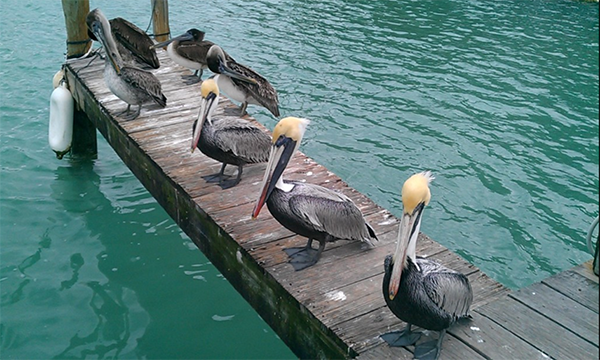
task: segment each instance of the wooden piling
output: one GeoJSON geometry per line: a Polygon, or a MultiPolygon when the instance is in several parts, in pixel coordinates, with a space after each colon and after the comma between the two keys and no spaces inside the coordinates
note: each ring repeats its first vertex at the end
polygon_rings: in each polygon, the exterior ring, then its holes
{"type": "MultiPolygon", "coordinates": [[[[80,0],[76,1],[68,0],[62,0],[62,4],[67,34],[67,59],[76,58],[80,57],[87,53],[92,46],[92,42],[88,35],[88,31],[85,19],[90,10],[89,7],[89,0],[80,0]]],[[[95,158],[97,155],[97,146],[96,129],[85,113],[76,105],[73,116],[73,137],[71,149],[71,155],[78,157],[88,157],[95,158]]]]}
{"type": "Polygon", "coordinates": [[[70,151],[72,156],[80,158],[97,158],[97,134],[95,126],[90,120],[85,112],[83,112],[76,104],[75,108],[73,122],[73,136],[71,149],[70,151]]]}
{"type": "Polygon", "coordinates": [[[85,19],[90,10],[89,9],[89,0],[80,0],[76,1],[68,0],[62,0],[63,9],[67,34],[67,59],[80,57],[87,53],[92,46],[92,42],[88,35],[85,19]]]}
{"type": "Polygon", "coordinates": [[[153,30],[155,41],[162,42],[170,39],[170,33],[168,11],[168,0],[152,0],[152,7],[153,11],[152,15],[153,21],[153,30]]]}

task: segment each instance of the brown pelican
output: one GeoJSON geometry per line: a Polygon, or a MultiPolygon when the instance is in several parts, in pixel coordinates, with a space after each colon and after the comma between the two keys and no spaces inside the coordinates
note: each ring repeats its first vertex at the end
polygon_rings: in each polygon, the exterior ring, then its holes
{"type": "MultiPolygon", "coordinates": [[[[142,68],[149,67],[155,69],[160,67],[159,60],[155,50],[152,47],[154,43],[148,35],[138,27],[125,19],[119,17],[109,20],[112,34],[124,63],[142,68]]],[[[94,40],[99,41],[92,32],[88,31],[89,36],[94,40]]]]}
{"type": "Polygon", "coordinates": [[[203,70],[207,68],[207,52],[214,43],[204,39],[205,33],[197,29],[193,28],[181,35],[161,43],[152,46],[155,48],[159,48],[167,46],[167,52],[170,58],[176,63],[182,66],[195,70],[194,74],[195,82],[201,81],[203,70]]]}
{"type": "Polygon", "coordinates": [[[413,344],[420,338],[421,333],[411,331],[412,325],[440,332],[438,340],[416,345],[413,357],[420,359],[438,359],[443,338],[447,328],[461,318],[466,317],[473,298],[472,290],[467,277],[460,273],[443,266],[434,261],[415,256],[416,246],[423,209],[429,203],[431,196],[428,184],[434,179],[429,171],[413,175],[404,184],[402,190],[403,211],[395,254],[387,256],[384,263],[383,294],[388,307],[400,319],[408,323],[407,327],[402,331],[388,333],[380,336],[391,346],[405,346],[413,344]]]}
{"type": "Polygon", "coordinates": [[[248,67],[238,63],[230,57],[217,45],[213,45],[209,50],[207,56],[208,68],[217,75],[215,77],[220,88],[224,92],[232,99],[241,102],[241,115],[244,115],[248,104],[260,105],[266,108],[276,117],[280,116],[278,105],[278,98],[276,90],[273,87],[266,79],[256,72],[248,67]]]}
{"type": "Polygon", "coordinates": [[[161,90],[161,85],[158,79],[151,73],[141,69],[128,65],[124,65],[114,40],[112,36],[110,24],[104,15],[98,8],[87,14],[86,21],[87,25],[90,30],[103,45],[106,53],[106,62],[104,72],[104,78],[107,85],[113,94],[128,104],[127,109],[121,113],[129,114],[131,105],[138,105],[138,110],[131,115],[125,117],[128,120],[135,119],[140,113],[142,104],[152,100],[162,107],[165,107],[167,100],[161,90]]]}
{"type": "Polygon", "coordinates": [[[270,143],[270,137],[260,129],[247,121],[239,118],[225,118],[213,120],[212,115],[219,103],[219,89],[216,82],[212,78],[204,81],[201,86],[202,101],[199,115],[193,126],[193,137],[191,147],[192,153],[197,146],[205,155],[223,163],[219,173],[205,178],[208,182],[217,181],[223,189],[237,185],[240,181],[244,164],[265,162],[269,159],[270,143]],[[238,165],[238,171],[237,178],[233,180],[223,181],[224,171],[227,164],[238,165]]]}
{"type": "Polygon", "coordinates": [[[301,118],[287,117],[278,122],[273,132],[272,143],[269,159],[262,183],[260,196],[253,210],[252,217],[256,218],[265,202],[274,218],[287,229],[309,239],[305,247],[284,249],[290,258],[290,262],[296,271],[304,269],[317,263],[324,249],[326,242],[332,242],[339,239],[358,240],[362,242],[369,248],[373,248],[372,239],[377,240],[375,232],[365,220],[361,212],[351,199],[342,194],[317,185],[300,182],[284,182],[281,175],[300,143],[309,121],[301,118]],[[312,248],[313,239],[320,243],[318,250],[312,248]]]}

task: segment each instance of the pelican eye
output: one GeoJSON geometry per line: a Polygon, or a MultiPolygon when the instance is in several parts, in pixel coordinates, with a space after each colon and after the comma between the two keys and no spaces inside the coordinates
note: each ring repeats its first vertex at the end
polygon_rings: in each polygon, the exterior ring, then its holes
{"type": "Polygon", "coordinates": [[[281,134],[275,143],[276,144],[274,145],[279,147],[284,145],[292,141],[292,139],[282,134],[282,136],[281,134]]]}
{"type": "Polygon", "coordinates": [[[207,100],[212,100],[216,98],[216,94],[215,93],[211,91],[206,97],[207,100]]]}

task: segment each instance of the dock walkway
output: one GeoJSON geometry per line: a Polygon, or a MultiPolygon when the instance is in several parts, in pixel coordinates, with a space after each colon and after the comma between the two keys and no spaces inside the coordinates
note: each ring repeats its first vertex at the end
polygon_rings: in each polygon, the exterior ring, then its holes
{"type": "MultiPolygon", "coordinates": [[[[290,162],[284,176],[290,180],[304,180],[343,192],[358,205],[380,239],[373,250],[360,250],[360,244],[341,241],[327,245],[319,264],[297,273],[288,263],[283,248],[304,245],[306,240],[287,231],[265,211],[254,221],[250,215],[257,197],[265,165],[246,165],[241,184],[223,191],[218,185],[206,183],[201,176],[217,173],[221,165],[199,152],[190,153],[192,123],[198,114],[201,96],[198,84],[186,85],[180,76],[191,73],[175,64],[160,50],[161,67],[154,72],[161,81],[169,105],[163,109],[145,104],[138,119],[125,121],[112,115],[124,109],[127,105],[110,93],[102,78],[104,61],[84,59],[70,61],[66,69],[68,83],[77,104],[135,175],[208,258],[298,356],[304,358],[412,358],[411,348],[391,349],[379,338],[380,334],[405,326],[385,306],[381,290],[384,257],[393,252],[397,235],[398,219],[313,160],[298,152],[290,162]]],[[[417,254],[433,258],[467,275],[474,290],[473,321],[453,327],[444,341],[442,359],[510,358],[598,358],[598,284],[596,279],[594,297],[582,291],[570,297],[563,290],[573,290],[573,285],[558,278],[512,293],[463,259],[421,233],[417,254]],[[548,318],[566,314],[565,308],[581,317],[581,322],[574,319],[558,324],[548,318]],[[560,292],[560,301],[544,297],[551,292],[560,292]],[[542,339],[549,347],[537,345],[542,339]]],[[[216,116],[237,116],[238,108],[226,99],[221,99],[216,116]]],[[[568,273],[562,276],[580,283],[593,281],[575,273],[568,273]]]]}

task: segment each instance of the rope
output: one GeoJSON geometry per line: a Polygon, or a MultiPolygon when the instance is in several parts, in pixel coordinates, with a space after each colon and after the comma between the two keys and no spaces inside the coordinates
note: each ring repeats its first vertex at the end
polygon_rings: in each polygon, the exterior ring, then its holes
{"type": "MultiPolygon", "coordinates": [[[[72,41],[66,41],[67,47],[70,45],[81,45],[90,43],[92,40],[88,38],[89,39],[84,40],[72,41]]],[[[89,53],[89,51],[92,47],[90,46],[88,50],[86,52],[82,53],[74,54],[66,57],[67,60],[75,58],[84,57],[89,53]]]]}
{"type": "Polygon", "coordinates": [[[170,32],[165,32],[167,33],[157,34],[151,34],[148,36],[152,36],[156,38],[157,37],[166,35],[170,35],[170,32]]]}
{"type": "Polygon", "coordinates": [[[89,39],[84,40],[74,41],[66,41],[67,45],[75,45],[86,44],[92,41],[92,40],[88,38],[89,39]]]}
{"type": "Polygon", "coordinates": [[[588,249],[593,256],[595,255],[595,251],[592,242],[592,237],[594,230],[598,225],[599,223],[600,217],[596,217],[592,224],[588,230],[587,237],[587,245],[588,249]]]}
{"type": "Polygon", "coordinates": [[[145,31],[147,34],[153,20],[153,15],[155,10],[156,4],[156,0],[152,0],[152,10],[149,23],[145,31]]]}

